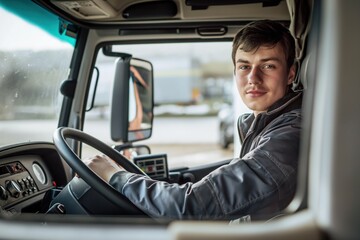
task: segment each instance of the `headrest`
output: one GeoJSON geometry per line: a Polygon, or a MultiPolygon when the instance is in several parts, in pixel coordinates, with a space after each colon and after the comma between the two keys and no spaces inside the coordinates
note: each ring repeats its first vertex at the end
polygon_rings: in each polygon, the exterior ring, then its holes
{"type": "Polygon", "coordinates": [[[300,79],[299,79],[303,87],[303,89],[307,89],[308,87],[309,72],[310,72],[309,68],[310,68],[311,56],[313,55],[309,54],[304,58],[304,59],[301,65],[300,70],[300,79]]]}

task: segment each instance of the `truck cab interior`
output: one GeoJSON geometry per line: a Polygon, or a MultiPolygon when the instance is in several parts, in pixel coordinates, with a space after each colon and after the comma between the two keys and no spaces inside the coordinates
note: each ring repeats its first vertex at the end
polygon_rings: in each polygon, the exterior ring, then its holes
{"type": "MultiPolygon", "coordinates": [[[[0,29],[4,35],[0,41],[0,154],[0,239],[145,239],[357,239],[360,235],[356,222],[359,217],[359,151],[358,145],[360,110],[356,98],[359,85],[356,68],[359,54],[360,31],[354,26],[359,20],[360,5],[357,1],[285,0],[121,0],[53,0],[7,1],[0,0],[0,29]],[[156,126],[168,124],[156,119],[166,119],[168,111],[191,111],[195,105],[197,112],[219,111],[219,103],[206,96],[216,96],[223,101],[234,86],[231,46],[234,36],[241,27],[252,21],[263,19],[274,20],[288,27],[295,39],[297,72],[294,89],[303,92],[303,128],[298,170],[297,190],[293,200],[281,214],[265,221],[229,224],[229,220],[183,221],[168,219],[153,219],[139,209],[84,164],[82,159],[104,153],[128,171],[146,175],[154,179],[176,184],[195,183],[217,168],[230,162],[241,146],[235,135],[233,152],[222,159],[194,161],[174,161],[166,148],[157,149],[152,141],[160,131],[156,126]],[[44,38],[30,34],[30,25],[47,34],[44,38]],[[38,45],[30,51],[24,47],[30,42],[38,45]],[[50,37],[56,40],[60,47],[57,51],[50,37]],[[38,49],[48,46],[46,54],[38,49]]],[[[194,129],[186,133],[183,141],[190,145],[196,143],[202,133],[194,129]]],[[[234,120],[243,112],[238,99],[233,98],[234,120]]],[[[174,124],[170,123],[170,130],[165,130],[166,141],[177,137],[174,124]]]]}

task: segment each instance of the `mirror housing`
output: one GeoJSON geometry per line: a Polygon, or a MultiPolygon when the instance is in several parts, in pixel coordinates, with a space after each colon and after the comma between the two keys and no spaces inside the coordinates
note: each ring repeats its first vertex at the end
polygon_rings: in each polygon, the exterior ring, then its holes
{"type": "Polygon", "coordinates": [[[135,158],[142,155],[147,155],[151,154],[151,152],[150,148],[146,145],[133,145],[130,143],[126,144],[125,144],[114,146],[115,151],[116,150],[129,159],[133,161],[134,159],[135,158]]]}
{"type": "Polygon", "coordinates": [[[103,49],[104,54],[118,57],[115,63],[115,76],[113,84],[111,103],[111,117],[110,121],[111,137],[113,141],[121,141],[125,143],[138,141],[150,138],[152,133],[153,113],[154,100],[153,99],[153,68],[150,62],[140,59],[132,58],[130,54],[112,52],[111,48],[107,47],[103,49]]]}

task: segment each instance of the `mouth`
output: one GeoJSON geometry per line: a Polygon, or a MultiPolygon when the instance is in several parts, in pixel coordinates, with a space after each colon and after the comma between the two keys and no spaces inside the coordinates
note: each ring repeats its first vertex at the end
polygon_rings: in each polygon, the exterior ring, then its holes
{"type": "Polygon", "coordinates": [[[262,96],[266,94],[266,91],[262,90],[249,90],[245,92],[247,93],[246,94],[251,97],[258,97],[262,96]]]}

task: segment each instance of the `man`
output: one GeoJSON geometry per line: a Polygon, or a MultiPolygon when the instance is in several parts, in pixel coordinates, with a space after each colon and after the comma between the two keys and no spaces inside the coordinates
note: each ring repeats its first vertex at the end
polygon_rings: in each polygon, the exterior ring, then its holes
{"type": "Polygon", "coordinates": [[[288,30],[279,23],[264,20],[251,23],[243,28],[234,38],[232,55],[238,91],[243,101],[254,112],[239,118],[238,126],[242,147],[240,158],[234,159],[227,165],[221,167],[212,172],[196,183],[188,183],[181,185],[152,180],[147,177],[126,172],[112,163],[110,159],[97,156],[86,163],[91,168],[144,212],[153,217],[162,217],[176,219],[235,219],[241,217],[248,219],[267,219],[277,214],[289,204],[295,192],[300,139],[301,111],[301,93],[295,93],[290,89],[295,76],[294,57],[295,53],[294,40],[288,30]]]}

